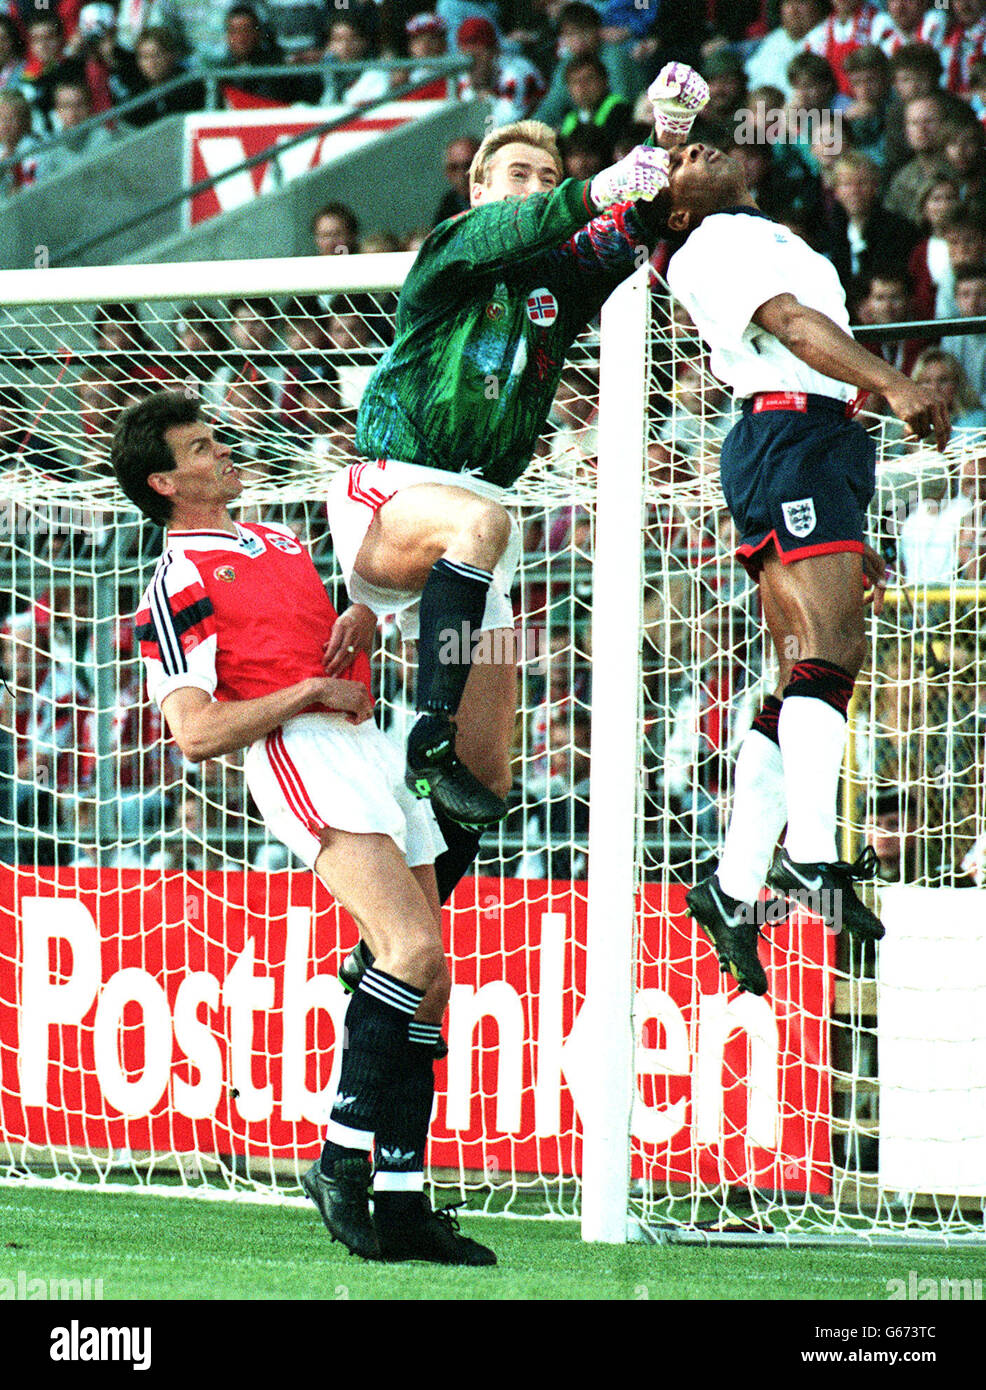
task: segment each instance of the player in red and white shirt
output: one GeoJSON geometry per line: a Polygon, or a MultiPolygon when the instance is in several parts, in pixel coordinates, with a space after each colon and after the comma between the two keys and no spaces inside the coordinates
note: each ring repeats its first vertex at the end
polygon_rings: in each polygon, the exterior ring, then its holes
{"type": "Polygon", "coordinates": [[[810,31],[805,40],[805,48],[826,58],[836,75],[840,92],[848,95],[850,88],[843,66],[846,57],[858,48],[871,44],[880,45],[893,31],[895,26],[891,18],[866,0],[834,0],[833,14],[810,31]]]}
{"type": "Polygon", "coordinates": [[[495,1264],[495,1256],[435,1216],[423,1192],[423,1162],[433,1100],[433,1063],[449,989],[433,863],[440,840],[430,809],[404,788],[402,759],[373,722],[369,662],[363,650],[375,627],[367,609],[338,617],[305,546],[283,525],[234,522],[228,510],[243,489],[228,446],[217,442],[196,401],[179,392],[158,392],[122,412],[113,434],[112,459],[119,485],[143,513],[167,529],[165,548],[139,606],[136,625],[149,691],[185,757],[195,763],[244,749],[248,787],[268,827],[306,862],[358,922],[375,958],[354,992],[346,1017],[346,1045],[322,1155],[302,1181],[334,1238],[365,1258],[422,1259],[458,1264],[495,1264]],[[374,1216],[370,1219],[370,1148],[375,1149],[374,1216]]]}

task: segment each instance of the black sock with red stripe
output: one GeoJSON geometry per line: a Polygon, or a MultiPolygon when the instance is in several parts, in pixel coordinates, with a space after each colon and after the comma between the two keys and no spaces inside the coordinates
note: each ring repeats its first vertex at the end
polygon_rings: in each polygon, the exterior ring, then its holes
{"type": "Polygon", "coordinates": [[[781,699],[773,695],[767,695],[760,710],[753,720],[752,727],[775,744],[779,745],[778,730],[778,722],[782,705],[781,699]]]}
{"type": "Polygon", "coordinates": [[[840,666],[822,659],[812,658],[797,662],[792,670],[790,680],[783,693],[785,699],[789,697],[812,698],[821,700],[846,718],[848,708],[855,682],[853,676],[840,666]]]}
{"type": "Polygon", "coordinates": [[[454,716],[461,700],[471,666],[473,642],[481,630],[492,573],[467,564],[442,558],[432,568],[421,595],[418,656],[417,710],[423,713],[437,713],[454,716]]]}

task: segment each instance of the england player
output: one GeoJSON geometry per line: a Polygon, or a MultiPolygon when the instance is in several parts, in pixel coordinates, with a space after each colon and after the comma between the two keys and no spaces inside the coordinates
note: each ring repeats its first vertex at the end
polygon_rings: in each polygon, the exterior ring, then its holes
{"type": "Polygon", "coordinates": [[[932,433],[942,449],[951,428],[944,403],[851,339],[843,289],[831,264],[784,227],[760,213],[746,185],[741,161],[698,143],[672,150],[669,187],[658,198],[670,231],[684,241],[669,262],[668,283],[710,349],[711,368],[742,403],[742,416],[723,443],[720,468],[724,494],[739,535],[738,557],[755,581],[780,671],[775,693],[766,699],[738,756],[733,810],[719,867],[687,895],[691,913],[713,938],[722,962],[745,988],[762,995],[768,985],[756,951],[755,904],[765,879],[784,893],[800,896],[819,908],[827,924],[872,941],[884,936],[883,926],[858,898],[852,885],[864,866],[839,862],[836,845],[836,804],[849,700],[866,652],[864,576],[880,585],[884,563],[864,543],[864,514],[875,487],[875,447],[864,428],[851,418],[856,392],[880,394],[916,438],[932,433]],[[772,868],[770,859],[786,822],[786,839],[772,868]]]}
{"type": "MultiPolygon", "coordinates": [[[[536,121],[522,121],[497,129],[481,143],[470,172],[470,210],[437,226],[426,239],[402,289],[396,316],[396,338],[366,386],[359,412],[356,445],[367,461],[350,466],[333,481],[328,500],[328,519],[351,598],[380,613],[397,611],[404,636],[418,638],[417,720],[409,736],[406,778],[418,795],[431,796],[448,849],[436,865],[440,897],[444,902],[476,856],[481,828],[502,818],[511,781],[511,747],[516,711],[516,669],[510,640],[488,644],[505,659],[473,664],[469,641],[441,659],[442,634],[513,628],[510,589],[521,549],[507,491],[528,465],[553,400],[569,348],[619,282],[645,262],[660,235],[649,201],[666,181],[667,151],[643,145],[589,181],[565,180],[553,131],[536,121]]],[[[681,64],[665,68],[651,89],[658,140],[680,140],[709,96],[702,78],[681,64]]]]}
{"type": "Polygon", "coordinates": [[[429,810],[403,786],[401,760],[373,722],[368,658],[351,646],[349,666],[340,677],[326,677],[323,662],[339,626],[337,616],[305,546],[284,525],[235,522],[227,509],[243,490],[228,446],[217,442],[196,401],[179,392],[159,392],[123,411],[113,433],[112,462],[120,487],[145,515],[167,530],[164,550],[135,618],[149,690],[186,758],[195,763],[245,749],[246,782],[266,824],[320,879],[356,920],[375,957],[349,1004],[339,1083],[320,1160],[302,1180],[330,1232],[353,1252],[368,1258],[424,1259],[453,1264],[494,1264],[492,1252],[459,1234],[453,1216],[433,1212],[423,1192],[423,1162],[433,1100],[433,1059],[449,989],[433,863],[440,841],[429,810]],[[373,1217],[368,1203],[371,1146],[375,1152],[373,1217]]]}

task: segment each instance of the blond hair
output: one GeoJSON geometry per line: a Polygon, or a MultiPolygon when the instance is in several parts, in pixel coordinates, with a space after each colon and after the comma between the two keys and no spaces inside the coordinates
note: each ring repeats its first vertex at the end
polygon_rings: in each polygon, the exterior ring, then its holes
{"type": "Polygon", "coordinates": [[[494,155],[507,144],[521,143],[543,151],[553,159],[560,180],[564,174],[561,156],[558,148],[556,132],[545,123],[528,119],[510,123],[494,130],[484,138],[471,163],[469,176],[470,188],[477,184],[485,185],[488,180],[490,163],[494,155]]]}

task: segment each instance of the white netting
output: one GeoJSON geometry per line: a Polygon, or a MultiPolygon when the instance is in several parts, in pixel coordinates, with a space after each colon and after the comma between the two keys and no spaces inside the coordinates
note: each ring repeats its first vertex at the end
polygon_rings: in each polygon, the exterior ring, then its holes
{"type": "MultiPolygon", "coordinates": [[[[245,793],[239,757],[184,767],[145,700],[128,622],[160,552],[161,534],[120,499],[105,462],[115,412],[141,392],[177,384],[196,390],[239,451],[247,487],[236,515],[290,524],[309,545],[339,607],[344,603],[321,502],[328,478],[350,458],[359,391],[391,331],[392,290],[224,301],[22,305],[0,320],[0,492],[7,524],[0,802],[0,893],[0,1160],[8,1175],[97,1174],[292,1194],[314,1151],[345,997],[331,977],[357,931],[265,831],[245,793]],[[24,992],[57,1028],[24,1027],[24,992]]],[[[982,1204],[880,1190],[875,962],[804,923],[770,933],[770,1004],[726,992],[710,948],[683,911],[683,893],[721,842],[734,751],[769,684],[755,591],[732,557],[732,528],[719,491],[716,460],[730,412],[687,325],[673,319],[660,292],[653,300],[646,490],[638,823],[638,1094],[633,1145],[633,1204],[647,1222],[683,1227],[734,1220],[814,1232],[982,1228],[982,1204]]],[[[511,814],[482,849],[479,881],[462,885],[449,918],[454,987],[431,1157],[433,1177],[503,1208],[578,1211],[580,1061],[570,1035],[584,992],[598,341],[588,332],[565,373],[549,429],[517,491],[525,553],[514,595],[521,673],[511,814]]],[[[983,716],[977,508],[960,504],[984,433],[964,435],[942,460],[902,444],[892,423],[869,416],[886,458],[873,527],[949,544],[931,500],[955,495],[951,577],[913,597],[895,589],[873,627],[873,671],[858,684],[842,818],[847,854],[877,832],[891,873],[893,811],[913,818],[897,878],[946,887],[981,863],[983,716]]],[[[374,664],[384,727],[403,739],[414,661],[385,622],[374,664]]]]}

